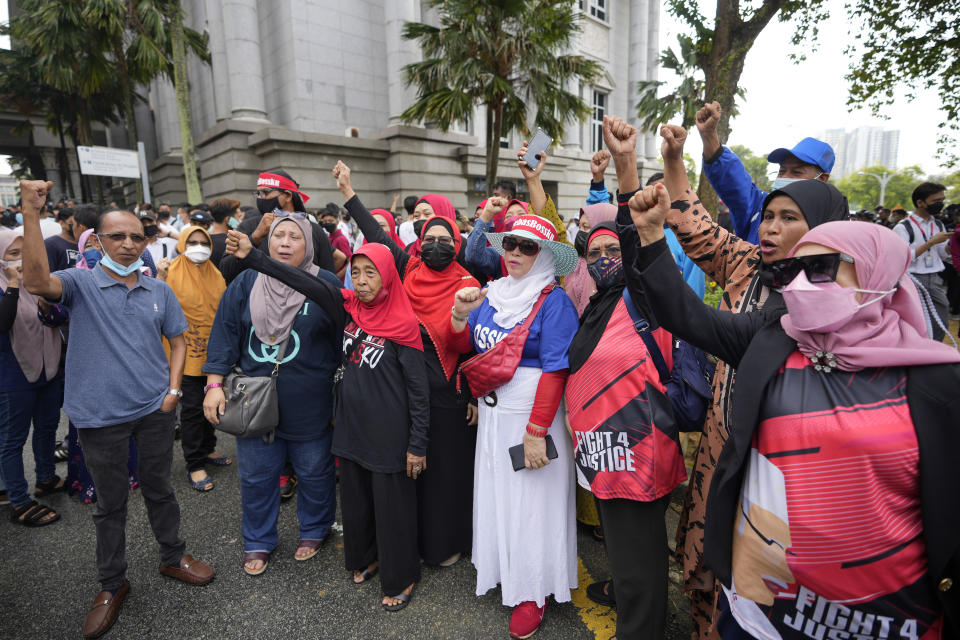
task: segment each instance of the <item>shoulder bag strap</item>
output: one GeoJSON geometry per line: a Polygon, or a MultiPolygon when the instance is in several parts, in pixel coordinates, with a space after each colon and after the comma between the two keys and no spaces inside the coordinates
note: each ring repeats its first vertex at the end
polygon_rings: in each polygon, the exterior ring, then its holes
{"type": "Polygon", "coordinates": [[[538,299],[528,315],[520,327],[524,330],[528,330],[542,306],[548,296],[557,285],[549,285],[543,289],[538,299]]]}
{"type": "Polygon", "coordinates": [[[633,322],[636,331],[643,341],[652,360],[659,374],[661,384],[665,385],[671,379],[671,375],[666,365],[665,359],[650,330],[650,325],[640,314],[634,304],[626,286],[623,291],[623,296],[626,308],[633,322]]]}

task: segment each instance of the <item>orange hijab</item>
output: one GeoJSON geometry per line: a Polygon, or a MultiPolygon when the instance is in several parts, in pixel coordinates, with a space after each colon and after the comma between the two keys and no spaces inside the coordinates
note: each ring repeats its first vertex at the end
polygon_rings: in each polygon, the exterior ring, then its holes
{"type": "Polygon", "coordinates": [[[184,375],[199,376],[203,375],[201,369],[206,359],[207,344],[218,305],[226,287],[225,281],[217,267],[209,260],[197,265],[185,255],[187,239],[196,231],[203,233],[212,246],[212,239],[206,230],[198,226],[189,226],[180,233],[177,249],[180,255],[171,262],[166,281],[176,295],[188,322],[189,327],[184,336],[188,347],[184,375]]]}

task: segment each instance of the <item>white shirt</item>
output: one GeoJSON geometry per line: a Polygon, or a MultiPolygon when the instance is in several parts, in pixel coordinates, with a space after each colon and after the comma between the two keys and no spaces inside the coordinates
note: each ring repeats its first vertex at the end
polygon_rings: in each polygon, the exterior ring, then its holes
{"type": "Polygon", "coordinates": [[[62,230],[61,225],[52,218],[41,218],[39,222],[43,239],[45,239],[60,234],[62,230]]]}
{"type": "Polygon", "coordinates": [[[177,248],[177,241],[170,238],[158,238],[155,242],[148,244],[147,248],[156,264],[165,257],[172,261],[178,255],[177,248]]]}
{"type": "Polygon", "coordinates": [[[179,237],[179,230],[167,224],[163,223],[158,223],[159,229],[169,237],[176,239],[179,237]]]}
{"type": "Polygon", "coordinates": [[[909,244],[913,258],[908,268],[909,273],[919,274],[938,273],[944,270],[944,263],[949,251],[948,240],[934,246],[918,256],[917,249],[924,244],[934,235],[940,232],[941,228],[933,218],[925,221],[914,212],[908,215],[901,224],[895,225],[893,231],[909,244]],[[903,225],[911,225],[913,232],[913,242],[910,242],[909,235],[903,225]]]}

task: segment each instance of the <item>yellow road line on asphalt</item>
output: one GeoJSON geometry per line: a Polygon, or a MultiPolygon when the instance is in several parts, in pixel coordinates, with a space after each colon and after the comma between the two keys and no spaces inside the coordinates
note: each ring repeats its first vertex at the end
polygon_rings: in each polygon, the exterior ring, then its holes
{"type": "Polygon", "coordinates": [[[597,640],[608,640],[615,635],[616,627],[616,614],[614,608],[596,604],[586,596],[586,587],[595,581],[587,570],[582,560],[578,557],[578,589],[571,591],[571,599],[582,621],[594,635],[597,640]]]}

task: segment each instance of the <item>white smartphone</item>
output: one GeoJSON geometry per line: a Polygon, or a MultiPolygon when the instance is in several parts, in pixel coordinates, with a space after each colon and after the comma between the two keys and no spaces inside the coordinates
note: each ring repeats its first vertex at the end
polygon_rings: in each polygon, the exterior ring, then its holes
{"type": "Polygon", "coordinates": [[[538,129],[533,138],[527,146],[528,152],[523,156],[523,160],[528,164],[531,169],[536,169],[539,164],[540,158],[540,153],[546,150],[551,146],[553,139],[545,133],[542,129],[538,129]]]}

